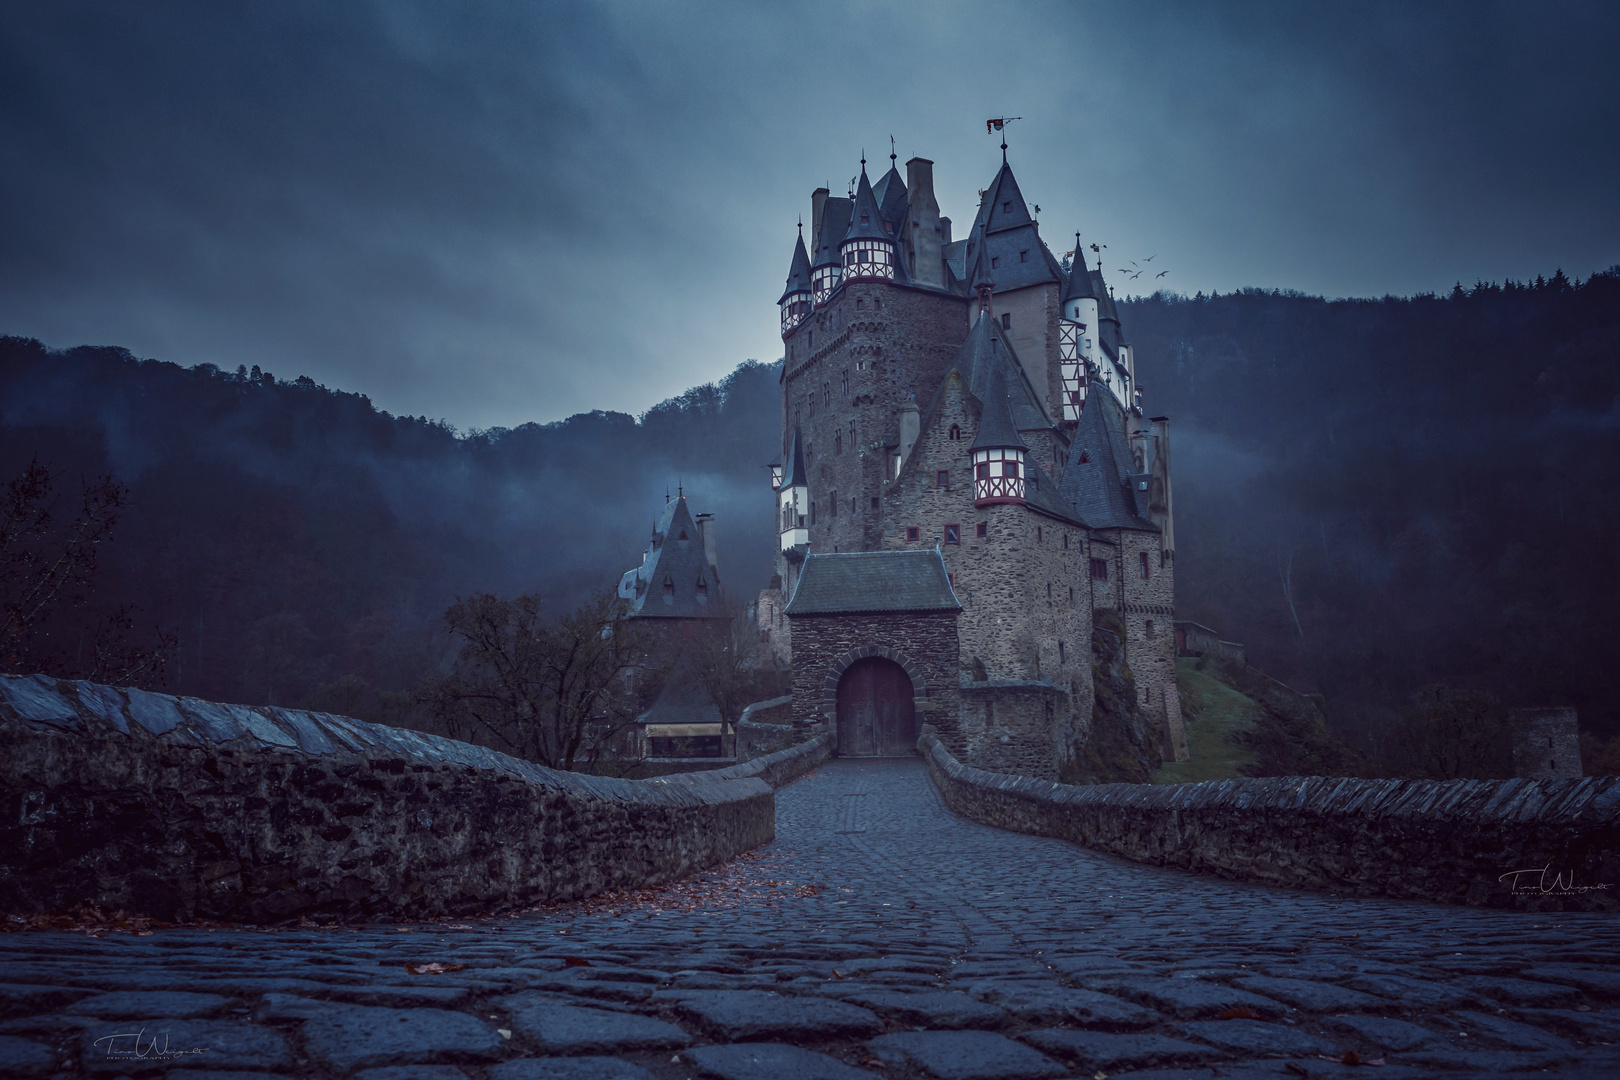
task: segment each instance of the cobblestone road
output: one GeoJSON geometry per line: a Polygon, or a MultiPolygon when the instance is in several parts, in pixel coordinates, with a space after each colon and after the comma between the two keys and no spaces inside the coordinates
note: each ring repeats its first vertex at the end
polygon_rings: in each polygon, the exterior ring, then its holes
{"type": "Polygon", "coordinates": [[[1620,1077],[1620,922],[1606,915],[1537,915],[1325,897],[1145,868],[1052,841],[982,827],[946,812],[917,760],[831,762],[778,793],[778,840],[756,854],[675,887],[514,917],[449,924],[270,931],[162,930],[147,936],[25,932],[0,937],[0,1076],[360,1077],[364,1080],[651,1080],[854,1080],[866,1077],[996,1080],[1000,1078],[1330,1076],[1366,1073],[1343,1058],[1382,1062],[1372,1076],[1486,1076],[1517,1072],[1620,1077]]]}

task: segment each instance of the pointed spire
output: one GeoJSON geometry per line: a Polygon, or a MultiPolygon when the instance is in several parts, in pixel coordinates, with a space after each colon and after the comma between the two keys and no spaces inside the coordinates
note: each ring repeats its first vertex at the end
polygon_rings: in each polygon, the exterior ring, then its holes
{"type": "Polygon", "coordinates": [[[789,297],[797,293],[810,293],[812,286],[812,276],[810,263],[803,237],[801,220],[797,239],[784,292],[779,299],[778,304],[787,302],[789,297]]]}
{"type": "Polygon", "coordinates": [[[1075,235],[1075,255],[1072,261],[1068,280],[1061,301],[1066,306],[1070,301],[1080,299],[1098,299],[1091,278],[1078,231],[1075,235]]]}
{"type": "Polygon", "coordinates": [[[893,238],[885,228],[882,212],[875,196],[865,168],[865,161],[863,156],[862,167],[858,182],[848,229],[843,238],[845,242],[858,239],[877,239],[893,242],[893,238]]]}
{"type": "Polygon", "coordinates": [[[993,233],[1033,224],[1027,205],[1010,167],[1004,162],[986,194],[980,217],[988,233],[993,233]]]}
{"type": "Polygon", "coordinates": [[[802,441],[799,427],[795,426],[791,438],[791,443],[787,457],[788,467],[781,484],[782,489],[807,486],[807,473],[802,450],[802,441]]]}

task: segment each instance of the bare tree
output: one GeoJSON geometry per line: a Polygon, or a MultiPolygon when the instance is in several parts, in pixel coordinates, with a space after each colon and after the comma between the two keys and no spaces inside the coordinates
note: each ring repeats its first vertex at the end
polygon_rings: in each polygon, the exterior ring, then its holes
{"type": "Polygon", "coordinates": [[[748,705],[783,692],[782,679],[767,650],[761,648],[760,632],[755,620],[739,605],[731,604],[722,609],[724,617],[702,620],[685,646],[684,653],[692,674],[718,708],[726,724],[734,724],[748,705]]]}
{"type": "Polygon", "coordinates": [[[635,718],[637,702],[630,676],[648,650],[645,634],[626,621],[614,620],[615,602],[611,594],[601,593],[550,625],[543,620],[541,597],[528,593],[509,600],[484,593],[460,600],[445,613],[447,627],[464,642],[451,674],[432,683],[423,694],[423,701],[453,737],[485,743],[553,768],[572,769],[582,762],[594,771],[603,750],[612,745],[635,718]]]}
{"type": "Polygon", "coordinates": [[[1391,743],[1389,764],[1394,772],[1406,776],[1436,779],[1485,779],[1509,777],[1513,774],[1511,721],[1507,711],[1493,695],[1460,690],[1446,685],[1433,685],[1418,693],[1391,743]]]}
{"type": "Polygon", "coordinates": [[[78,509],[71,521],[57,519],[58,497],[53,494],[56,478],[36,457],[6,488],[0,499],[0,667],[18,671],[27,668],[99,681],[154,683],[161,675],[176,645],[175,634],[159,631],[154,645],[132,645],[134,606],[122,605],[95,622],[93,631],[80,628],[78,654],[70,659],[52,654],[47,648],[48,629],[68,612],[88,603],[101,547],[109,540],[129,497],[126,487],[109,474],[83,484],[78,509]]]}

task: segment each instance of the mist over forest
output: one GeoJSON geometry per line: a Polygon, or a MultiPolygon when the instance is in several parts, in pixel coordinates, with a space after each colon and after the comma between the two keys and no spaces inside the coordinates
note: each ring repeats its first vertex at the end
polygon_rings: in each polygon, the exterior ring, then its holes
{"type": "MultiPolygon", "coordinates": [[[[1253,290],[1218,296],[1133,298],[1119,303],[1151,414],[1172,417],[1178,612],[1247,645],[1251,662],[1302,690],[1325,694],[1330,722],[1350,740],[1375,748],[1412,694],[1434,681],[1491,691],[1511,704],[1576,704],[1587,728],[1606,735],[1620,727],[1620,694],[1605,669],[1620,643],[1612,610],[1620,579],[1613,555],[1620,505],[1620,268],[1578,283],[1564,277],[1458,289],[1448,296],[1344,300],[1253,290]]],[[[745,600],[770,576],[772,505],[765,470],[779,438],[778,365],[745,362],[720,384],[698,387],[637,417],[599,410],[552,424],[462,433],[431,419],[388,416],[359,395],[260,372],[141,360],[116,347],[49,348],[31,339],[0,338],[0,476],[15,477],[35,458],[52,470],[65,513],[84,479],[110,472],[129,488],[129,500],[82,607],[56,618],[38,666],[69,676],[83,671],[88,628],[103,614],[132,603],[136,634],[172,633],[177,641],[161,684],[171,691],[242,703],[298,704],[345,675],[385,690],[409,690],[450,655],[442,614],[458,595],[537,591],[559,615],[636,563],[667,492],[682,484],[695,510],[716,513],[723,585],[745,600]]]]}

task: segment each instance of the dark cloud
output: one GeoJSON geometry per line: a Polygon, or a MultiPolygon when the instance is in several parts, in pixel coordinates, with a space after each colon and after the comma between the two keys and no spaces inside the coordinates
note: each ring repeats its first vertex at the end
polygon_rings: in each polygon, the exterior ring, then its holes
{"type": "Polygon", "coordinates": [[[368,392],[382,407],[475,425],[512,424],[599,407],[633,410],[779,348],[773,305],[810,187],[845,184],[863,147],[881,170],[894,133],[899,155],[935,158],[943,211],[965,220],[998,159],[984,116],[1024,115],[1009,131],[1014,163],[1055,248],[1077,227],[1127,259],[1152,254],[1181,291],[1274,285],[1336,295],[1400,293],[1563,268],[1581,275],[1620,261],[1620,213],[1613,198],[1620,96],[1610,72],[1620,41],[1613,5],[1266,5],[1103,8],[1091,5],[423,4],[371,4],[43,4],[9,11],[0,36],[0,329],[64,344],[107,341],[184,363],[250,364],[368,392]]]}

